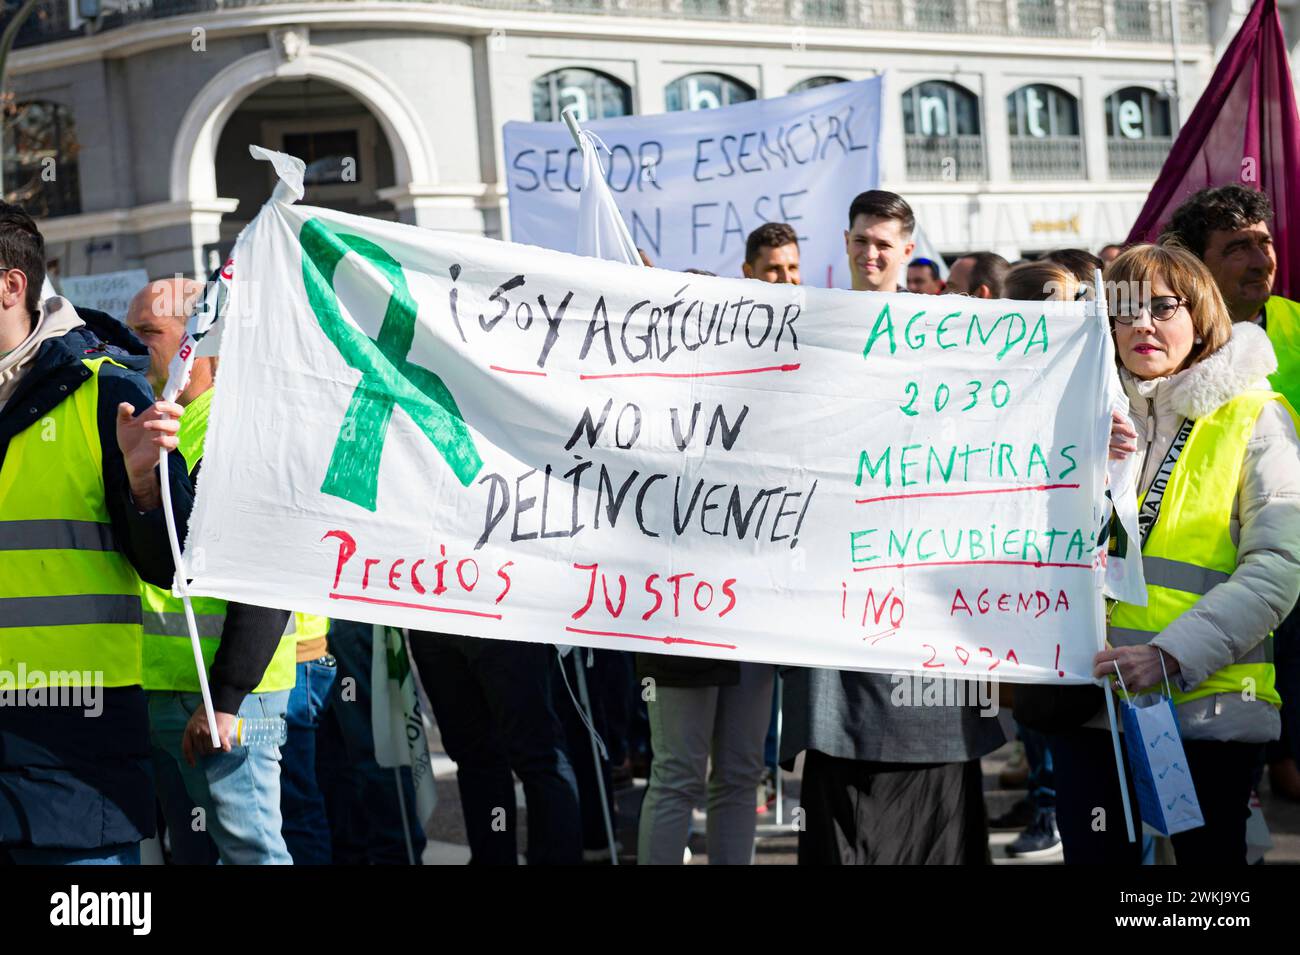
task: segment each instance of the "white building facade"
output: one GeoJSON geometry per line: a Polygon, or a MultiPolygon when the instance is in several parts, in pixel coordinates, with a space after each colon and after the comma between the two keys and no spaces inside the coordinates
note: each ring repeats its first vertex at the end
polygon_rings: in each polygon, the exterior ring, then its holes
{"type": "Polygon", "coordinates": [[[553,119],[568,104],[590,117],[654,113],[785,94],[806,84],[887,74],[883,184],[910,200],[934,245],[946,255],[987,248],[1011,258],[1064,246],[1092,248],[1124,239],[1171,144],[1179,116],[1189,113],[1246,10],[1241,0],[1178,0],[1177,59],[1168,0],[480,0],[465,3],[241,0],[127,0],[91,25],[77,21],[75,0],[47,0],[8,60],[4,182],[5,191],[40,214],[51,257],[65,277],[138,267],[153,275],[206,273],[270,193],[271,171],[246,153],[249,142],[294,153],[309,161],[308,202],[443,229],[509,237],[501,129],[510,120],[553,119]]]}

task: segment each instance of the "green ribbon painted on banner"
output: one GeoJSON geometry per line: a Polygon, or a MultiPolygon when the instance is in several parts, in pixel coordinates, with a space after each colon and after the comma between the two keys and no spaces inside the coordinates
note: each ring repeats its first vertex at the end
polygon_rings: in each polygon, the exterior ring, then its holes
{"type": "Polygon", "coordinates": [[[393,409],[399,404],[438,451],[462,485],[467,487],[482,469],[482,461],[452,394],[437,375],[407,359],[414,337],[417,309],[400,264],[388,251],[363,236],[339,233],[319,219],[308,220],[299,236],[303,251],[303,276],[308,299],[319,325],[350,367],[362,373],[333,449],[321,492],[376,511],[379,466],[393,409]],[[334,286],[336,268],[350,251],[358,254],[376,268],[390,283],[392,288],[378,338],[372,339],[342,316],[334,286]]]}

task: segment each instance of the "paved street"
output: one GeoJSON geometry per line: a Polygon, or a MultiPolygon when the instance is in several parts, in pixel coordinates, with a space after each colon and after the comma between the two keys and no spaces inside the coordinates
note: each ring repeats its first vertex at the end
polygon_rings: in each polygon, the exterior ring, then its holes
{"type": "MultiPolygon", "coordinates": [[[[454,764],[442,754],[435,762],[439,801],[433,820],[433,837],[424,855],[425,864],[463,864],[469,859],[454,772],[454,764]]],[[[1300,805],[1270,793],[1266,775],[1259,793],[1274,845],[1265,858],[1266,864],[1300,864],[1300,805]]],[[[776,825],[775,813],[761,814],[755,864],[794,864],[796,860],[796,837],[787,825],[776,825]]],[[[635,864],[636,827],[641,802],[645,792],[645,780],[637,779],[632,787],[618,791],[620,864],[635,864]]],[[[1012,750],[1008,745],[983,760],[986,799],[990,815],[995,816],[1007,810],[1024,791],[998,789],[998,774],[1012,750]]],[[[1016,832],[992,832],[990,838],[991,858],[996,865],[1039,864],[1060,864],[1059,858],[1042,862],[1029,862],[1007,858],[1004,848],[1016,837],[1016,832]]],[[[691,865],[708,863],[704,835],[704,814],[697,810],[690,843],[691,865]]],[[[798,804],[799,782],[798,764],[795,773],[783,775],[783,815],[788,821],[790,809],[798,804]]],[[[522,788],[515,786],[522,828],[520,846],[525,845],[526,825],[522,788]]]]}

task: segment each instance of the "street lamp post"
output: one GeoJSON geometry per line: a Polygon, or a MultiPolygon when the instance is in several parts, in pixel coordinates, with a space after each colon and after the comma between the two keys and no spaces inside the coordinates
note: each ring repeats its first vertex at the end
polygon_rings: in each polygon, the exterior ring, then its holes
{"type": "Polygon", "coordinates": [[[3,89],[4,69],[8,54],[19,31],[27,18],[36,6],[37,0],[24,0],[13,19],[6,25],[3,34],[0,38],[0,89],[3,89]]]}

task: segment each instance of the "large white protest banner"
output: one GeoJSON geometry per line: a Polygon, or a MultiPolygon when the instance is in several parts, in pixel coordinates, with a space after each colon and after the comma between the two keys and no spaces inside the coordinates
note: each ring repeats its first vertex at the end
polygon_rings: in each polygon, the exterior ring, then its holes
{"type": "MultiPolygon", "coordinates": [[[[596,120],[583,124],[607,146],[606,177],[634,241],[658,266],[678,270],[698,268],[726,276],[739,276],[748,232],[767,221],[789,222],[799,235],[804,283],[825,287],[848,287],[849,279],[843,238],[850,201],[860,192],[878,187],[882,77],[836,84],[786,96],[697,111],[596,120]]],[[[583,156],[562,123],[508,123],[503,130],[512,241],[569,252],[576,251],[574,229],[583,177],[583,156]]]]}
{"type": "Polygon", "coordinates": [[[1033,681],[1087,681],[1103,627],[1101,527],[1113,353],[1105,322],[1092,302],[1030,303],[828,290],[678,274],[271,201],[243,234],[235,250],[221,368],[188,546],[194,593],[420,630],[744,660],[1033,681]]]}

